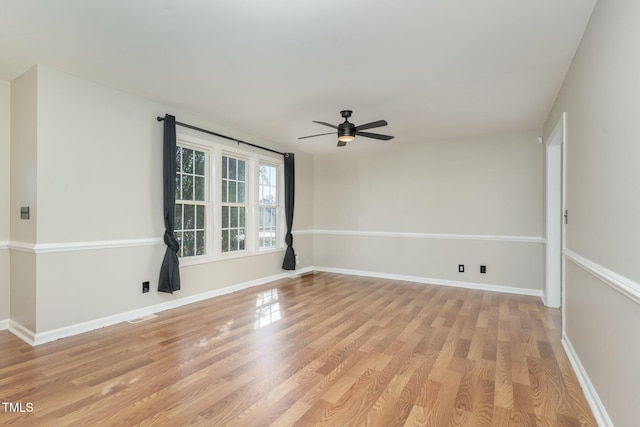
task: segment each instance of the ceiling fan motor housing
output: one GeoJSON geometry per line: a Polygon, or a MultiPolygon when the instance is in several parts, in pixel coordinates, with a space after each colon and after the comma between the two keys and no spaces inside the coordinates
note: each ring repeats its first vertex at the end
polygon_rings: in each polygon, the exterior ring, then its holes
{"type": "Polygon", "coordinates": [[[345,121],[345,122],[338,125],[338,137],[345,136],[355,136],[356,130],[356,126],[346,120],[345,121]]]}
{"type": "Polygon", "coordinates": [[[355,137],[356,127],[353,123],[348,122],[348,118],[352,116],[352,110],[342,110],[340,113],[345,120],[342,124],[338,125],[338,138],[342,137],[347,136],[355,137]]]}

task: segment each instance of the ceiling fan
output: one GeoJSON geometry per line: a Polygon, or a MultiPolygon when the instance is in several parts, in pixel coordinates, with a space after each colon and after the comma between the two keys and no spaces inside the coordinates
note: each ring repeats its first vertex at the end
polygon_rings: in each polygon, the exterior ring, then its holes
{"type": "MultiPolygon", "coordinates": [[[[352,110],[344,110],[339,113],[346,120],[337,126],[325,122],[317,121],[312,122],[320,124],[336,129],[337,129],[338,141],[337,147],[344,146],[355,139],[355,136],[360,136],[387,141],[394,138],[393,136],[367,132],[362,132],[363,130],[386,126],[388,123],[384,120],[380,120],[357,126],[349,122],[348,119],[352,114],[352,110]]],[[[334,132],[312,135],[301,137],[298,139],[303,139],[308,138],[332,134],[336,134],[334,132]]]]}

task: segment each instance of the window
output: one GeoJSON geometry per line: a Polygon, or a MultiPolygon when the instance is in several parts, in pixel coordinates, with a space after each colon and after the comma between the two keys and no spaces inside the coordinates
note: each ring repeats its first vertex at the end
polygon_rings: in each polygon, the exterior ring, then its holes
{"type": "Polygon", "coordinates": [[[259,192],[258,200],[259,208],[259,231],[258,233],[259,241],[258,245],[259,249],[276,247],[277,241],[277,225],[278,189],[277,168],[274,166],[260,163],[259,168],[258,192],[259,192]]]}
{"type": "Polygon", "coordinates": [[[227,252],[239,251],[245,249],[246,211],[246,161],[232,157],[222,156],[222,172],[221,209],[222,213],[221,218],[221,252],[227,252]]]}
{"type": "Polygon", "coordinates": [[[213,261],[224,258],[253,255],[267,251],[284,249],[282,210],[282,162],[278,159],[187,135],[180,135],[176,152],[176,194],[174,235],[180,244],[179,256],[183,265],[213,261]]]}
{"type": "Polygon", "coordinates": [[[205,152],[179,145],[176,150],[176,194],[174,235],[180,246],[179,257],[199,256],[206,254],[206,216],[208,200],[207,193],[207,157],[205,152]]]}

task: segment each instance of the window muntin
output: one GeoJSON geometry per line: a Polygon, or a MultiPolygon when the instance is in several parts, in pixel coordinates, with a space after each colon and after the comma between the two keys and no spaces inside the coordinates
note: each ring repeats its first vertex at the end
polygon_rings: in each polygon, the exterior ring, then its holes
{"type": "Polygon", "coordinates": [[[246,193],[247,183],[247,161],[242,159],[228,155],[222,155],[221,191],[221,253],[240,251],[245,250],[246,246],[246,225],[247,197],[246,193]]]}
{"type": "Polygon", "coordinates": [[[178,256],[183,257],[201,256],[207,254],[207,222],[206,218],[208,201],[207,192],[207,152],[182,145],[178,145],[176,149],[176,195],[174,236],[180,245],[178,256]]]}
{"type": "Polygon", "coordinates": [[[278,170],[276,166],[262,163],[259,164],[258,193],[259,215],[258,240],[258,249],[273,248],[277,246],[277,239],[278,189],[278,170]]]}

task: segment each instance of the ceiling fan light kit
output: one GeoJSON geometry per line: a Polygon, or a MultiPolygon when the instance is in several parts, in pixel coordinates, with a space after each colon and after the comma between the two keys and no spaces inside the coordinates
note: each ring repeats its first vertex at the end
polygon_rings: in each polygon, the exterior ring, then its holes
{"type": "MultiPolygon", "coordinates": [[[[388,124],[385,120],[380,120],[357,126],[349,122],[348,119],[352,114],[352,110],[342,110],[340,113],[345,120],[344,122],[337,126],[325,122],[313,121],[315,123],[321,124],[325,126],[331,127],[337,130],[338,140],[338,147],[346,146],[347,143],[353,141],[356,136],[360,136],[387,141],[393,138],[393,136],[379,134],[367,132],[361,132],[362,130],[385,126],[388,124]]],[[[333,134],[333,132],[329,133],[301,137],[298,139],[302,139],[324,135],[333,134]]]]}

